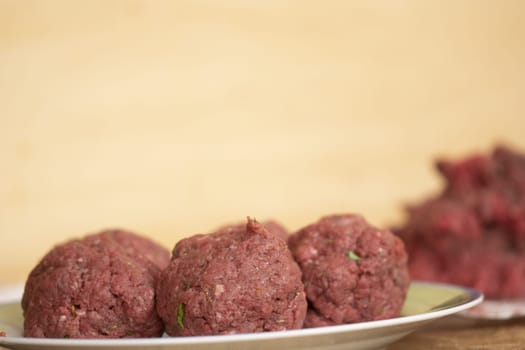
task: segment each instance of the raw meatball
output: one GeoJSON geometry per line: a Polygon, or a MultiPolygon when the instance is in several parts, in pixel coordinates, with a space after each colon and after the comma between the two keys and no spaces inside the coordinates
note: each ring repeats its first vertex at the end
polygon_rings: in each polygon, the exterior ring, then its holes
{"type": "MultiPolygon", "coordinates": [[[[134,337],[153,337],[162,335],[164,327],[155,310],[155,288],[160,271],[158,267],[139,254],[131,254],[113,239],[108,239],[113,235],[103,233],[78,240],[69,241],[52,249],[31,272],[26,283],[22,304],[24,315],[24,336],[29,337],[68,338],[111,338],[134,337]]],[[[119,235],[121,240],[129,242],[130,235],[119,235]]]]}
{"type": "Polygon", "coordinates": [[[180,241],[175,246],[170,264],[162,273],[158,288],[157,309],[166,326],[166,331],[169,335],[178,336],[224,334],[272,331],[302,328],[307,306],[299,267],[294,261],[284,241],[273,236],[261,224],[249,219],[247,225],[230,227],[212,234],[193,236],[180,241]]]}
{"type": "Polygon", "coordinates": [[[407,256],[402,241],[389,231],[378,229],[368,224],[362,216],[349,214],[328,216],[315,223],[303,228],[289,238],[288,243],[295,258],[302,270],[305,289],[310,308],[304,326],[311,327],[384,319],[398,316],[403,305],[409,284],[409,277],[407,267],[407,256]]]}

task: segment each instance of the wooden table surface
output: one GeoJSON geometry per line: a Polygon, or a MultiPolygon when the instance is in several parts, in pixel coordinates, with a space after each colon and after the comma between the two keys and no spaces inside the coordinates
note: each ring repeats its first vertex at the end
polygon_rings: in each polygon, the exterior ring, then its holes
{"type": "MultiPolygon", "coordinates": [[[[0,0],[0,268],[0,283],[22,282],[39,258],[57,242],[103,228],[118,226],[138,231],[170,247],[183,236],[203,232],[250,215],[260,218],[276,218],[294,231],[326,214],[357,211],[379,226],[401,220],[403,204],[423,198],[439,189],[440,182],[430,164],[436,156],[458,157],[472,151],[487,151],[499,141],[525,151],[525,20],[525,2],[520,0],[370,1],[142,1],[30,1],[0,0]]],[[[451,331],[440,330],[413,334],[394,348],[455,348],[459,337],[471,342],[501,341],[501,349],[517,349],[522,323],[451,331]]],[[[466,348],[483,349],[493,348],[466,344],[466,348]]]]}
{"type": "Polygon", "coordinates": [[[392,345],[387,348],[389,350],[414,350],[419,349],[442,350],[516,350],[525,349],[525,319],[516,319],[508,321],[486,322],[476,323],[465,325],[458,325],[456,320],[452,321],[453,325],[447,325],[447,320],[440,321],[439,327],[432,327],[411,334],[392,345]]]}

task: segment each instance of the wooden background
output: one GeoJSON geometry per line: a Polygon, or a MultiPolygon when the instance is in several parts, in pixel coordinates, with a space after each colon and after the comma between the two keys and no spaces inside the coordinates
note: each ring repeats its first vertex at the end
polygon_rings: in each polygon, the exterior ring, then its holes
{"type": "Polygon", "coordinates": [[[379,226],[400,220],[402,204],[424,197],[440,187],[430,162],[439,155],[457,157],[473,151],[487,151],[497,142],[504,142],[525,151],[525,1],[423,1],[419,0],[379,1],[255,1],[251,0],[205,1],[0,1],[0,283],[23,281],[30,268],[55,243],[106,227],[126,227],[148,235],[171,248],[179,238],[252,215],[261,219],[274,217],[293,230],[323,215],[338,212],[359,212],[379,226]]]}

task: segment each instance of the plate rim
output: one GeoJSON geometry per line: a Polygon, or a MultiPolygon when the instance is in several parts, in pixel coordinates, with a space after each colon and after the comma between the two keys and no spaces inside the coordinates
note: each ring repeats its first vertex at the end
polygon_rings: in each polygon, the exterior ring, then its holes
{"type": "MultiPolygon", "coordinates": [[[[454,306],[413,315],[403,316],[388,319],[330,326],[281,331],[224,335],[195,336],[177,337],[137,338],[103,339],[72,339],[50,338],[28,338],[20,336],[10,337],[11,336],[0,337],[0,345],[10,345],[71,346],[95,346],[102,345],[110,346],[171,345],[183,345],[210,344],[255,341],[269,341],[290,338],[309,336],[320,336],[332,334],[362,331],[378,328],[400,326],[445,317],[471,308],[481,303],[484,298],[483,294],[475,289],[446,283],[415,280],[410,283],[417,285],[456,289],[469,294],[469,301],[454,306]]],[[[3,305],[13,304],[13,302],[1,303],[3,305]]]]}

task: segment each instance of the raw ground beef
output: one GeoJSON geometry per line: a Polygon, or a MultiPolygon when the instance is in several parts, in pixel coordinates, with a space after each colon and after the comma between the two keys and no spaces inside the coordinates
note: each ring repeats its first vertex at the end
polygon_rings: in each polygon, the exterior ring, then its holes
{"type": "Polygon", "coordinates": [[[247,225],[226,227],[216,233],[195,235],[180,241],[175,246],[170,264],[162,273],[158,287],[157,309],[165,324],[167,334],[174,336],[225,334],[272,331],[302,328],[307,306],[300,270],[283,240],[275,237],[259,223],[249,219],[247,225]]]}
{"type": "MultiPolygon", "coordinates": [[[[287,241],[289,235],[289,231],[281,224],[275,220],[266,220],[259,223],[270,233],[277,237],[283,239],[281,240],[287,241]]],[[[246,223],[242,222],[243,223],[230,224],[222,226],[214,231],[223,231],[229,228],[234,228],[232,229],[238,230],[239,228],[243,229],[246,227],[246,223]]]]}
{"type": "Polygon", "coordinates": [[[398,316],[403,305],[409,284],[409,278],[407,266],[407,257],[402,241],[388,230],[378,229],[368,224],[362,216],[353,214],[325,216],[317,222],[301,229],[289,238],[288,243],[294,257],[301,268],[307,297],[310,306],[305,322],[305,328],[384,319],[398,316]]]}
{"type": "Polygon", "coordinates": [[[438,195],[408,209],[407,219],[404,225],[396,230],[405,242],[410,257],[409,265],[412,278],[446,282],[473,287],[480,290],[489,298],[525,298],[525,156],[500,145],[490,155],[473,155],[459,161],[437,161],[436,168],[445,179],[445,186],[438,195]]]}
{"type": "Polygon", "coordinates": [[[53,248],[37,265],[30,274],[26,282],[22,303],[24,315],[24,337],[70,338],[99,338],[152,337],[162,335],[164,327],[155,310],[155,289],[160,270],[157,258],[166,254],[161,247],[152,243],[140,246],[146,239],[128,232],[112,230],[66,242],[53,248]],[[155,262],[150,261],[147,257],[151,252],[155,257],[155,262]]]}
{"type": "Polygon", "coordinates": [[[120,229],[110,229],[84,237],[84,241],[95,241],[99,240],[104,241],[112,241],[118,244],[125,252],[127,254],[136,258],[151,262],[161,270],[165,268],[169,264],[170,258],[170,252],[164,247],[150,239],[134,233],[120,229]]]}

